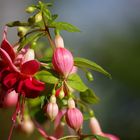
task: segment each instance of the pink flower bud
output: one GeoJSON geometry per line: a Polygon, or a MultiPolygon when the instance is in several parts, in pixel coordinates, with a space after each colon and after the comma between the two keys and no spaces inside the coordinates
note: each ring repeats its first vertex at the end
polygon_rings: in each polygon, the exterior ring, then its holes
{"type": "Polygon", "coordinates": [[[98,135],[102,134],[102,129],[101,131],[100,125],[98,121],[95,117],[91,117],[93,118],[90,118],[90,122],[89,125],[93,134],[97,134],[98,135]]]}
{"type": "Polygon", "coordinates": [[[73,57],[70,51],[64,48],[56,48],[54,51],[53,57],[53,61],[52,62],[55,70],[62,75],[66,77],[68,76],[71,71],[73,67],[74,63],[73,57]]]}
{"type": "MultiPolygon", "coordinates": [[[[121,140],[119,138],[111,134],[103,133],[101,129],[100,125],[98,121],[95,117],[91,117],[93,118],[90,118],[90,125],[89,123],[92,133],[97,135],[101,135],[101,136],[109,138],[111,140],[121,140]]],[[[95,140],[94,138],[93,140],[95,140]]]]}
{"type": "Polygon", "coordinates": [[[46,108],[46,112],[52,121],[53,120],[55,119],[57,115],[59,110],[58,107],[58,106],[56,102],[56,97],[53,95],[52,95],[50,100],[50,104],[49,102],[46,108]]]}
{"type": "Polygon", "coordinates": [[[56,35],[55,37],[55,41],[54,39],[56,47],[59,48],[59,47],[64,48],[64,43],[63,39],[60,35],[56,35]]]}
{"type": "Polygon", "coordinates": [[[17,93],[14,91],[13,91],[9,93],[5,96],[4,100],[4,104],[7,108],[8,107],[16,106],[18,99],[18,93],[17,93]]]}
{"type": "Polygon", "coordinates": [[[79,109],[75,108],[75,104],[73,100],[71,98],[68,102],[69,109],[67,111],[65,116],[67,124],[72,128],[76,130],[77,131],[80,129],[83,123],[83,116],[79,109]]]}

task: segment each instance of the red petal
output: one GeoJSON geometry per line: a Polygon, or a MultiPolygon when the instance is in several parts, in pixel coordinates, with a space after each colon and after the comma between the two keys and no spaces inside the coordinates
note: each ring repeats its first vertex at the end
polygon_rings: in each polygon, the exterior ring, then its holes
{"type": "Polygon", "coordinates": [[[8,88],[12,88],[16,83],[18,79],[18,74],[16,73],[11,73],[9,74],[5,77],[3,81],[4,85],[8,88]]]}
{"type": "Polygon", "coordinates": [[[33,75],[38,71],[40,67],[40,63],[38,61],[34,60],[32,60],[25,62],[21,67],[21,73],[28,75],[33,75]]]}
{"type": "Polygon", "coordinates": [[[5,28],[3,35],[3,40],[1,44],[1,48],[3,49],[8,53],[12,60],[16,59],[15,58],[15,53],[12,46],[8,41],[7,38],[7,34],[6,36],[7,32],[7,28],[5,28]]]}
{"type": "Polygon", "coordinates": [[[45,85],[44,83],[34,79],[27,79],[24,81],[24,85],[22,87],[22,91],[20,92],[24,93],[27,98],[36,98],[43,89],[44,91],[45,85]]]}
{"type": "Polygon", "coordinates": [[[13,63],[9,55],[4,49],[0,48],[0,57],[2,58],[3,62],[7,63],[10,68],[15,71],[18,72],[18,70],[14,64],[13,63]]]}

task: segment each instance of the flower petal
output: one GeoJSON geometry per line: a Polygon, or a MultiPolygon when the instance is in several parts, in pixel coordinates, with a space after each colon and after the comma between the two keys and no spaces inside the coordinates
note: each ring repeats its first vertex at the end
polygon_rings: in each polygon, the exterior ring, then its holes
{"type": "Polygon", "coordinates": [[[23,83],[21,91],[19,91],[20,93],[25,94],[26,97],[29,98],[35,98],[40,95],[39,94],[39,93],[44,90],[45,86],[45,84],[44,83],[39,81],[32,78],[33,79],[27,78],[29,79],[24,80],[24,85],[23,83]]]}
{"type": "Polygon", "coordinates": [[[11,73],[9,74],[5,77],[3,81],[4,85],[8,88],[12,88],[16,83],[18,80],[18,74],[16,73],[11,73]]]}
{"type": "Polygon", "coordinates": [[[7,63],[9,67],[13,70],[17,72],[18,72],[18,70],[14,64],[13,64],[12,60],[9,55],[4,49],[0,48],[0,56],[2,59],[4,63],[5,61],[6,65],[7,63]]]}
{"type": "Polygon", "coordinates": [[[40,67],[40,63],[38,61],[34,60],[29,60],[31,61],[28,61],[21,65],[21,73],[28,75],[33,75],[38,71],[40,67]]]}
{"type": "Polygon", "coordinates": [[[1,48],[5,50],[9,55],[12,60],[16,59],[15,58],[15,53],[13,48],[12,45],[8,42],[7,37],[7,28],[5,28],[4,31],[3,36],[3,40],[1,44],[1,48]]]}

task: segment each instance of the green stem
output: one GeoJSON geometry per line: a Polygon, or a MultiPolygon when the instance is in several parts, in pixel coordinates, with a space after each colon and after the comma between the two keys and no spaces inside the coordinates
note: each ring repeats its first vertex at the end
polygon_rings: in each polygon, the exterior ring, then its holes
{"type": "Polygon", "coordinates": [[[34,30],[33,30],[25,34],[24,37],[29,36],[27,35],[34,33],[35,32],[42,31],[46,31],[42,29],[36,29],[34,30]]]}

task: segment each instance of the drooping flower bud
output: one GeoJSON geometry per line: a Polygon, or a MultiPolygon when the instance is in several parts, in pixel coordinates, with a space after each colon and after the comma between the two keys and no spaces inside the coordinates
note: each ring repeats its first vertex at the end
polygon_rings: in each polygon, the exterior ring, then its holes
{"type": "Polygon", "coordinates": [[[17,93],[14,91],[13,91],[9,93],[4,97],[4,105],[5,107],[9,107],[16,106],[18,99],[18,93],[17,93]]]}
{"type": "Polygon", "coordinates": [[[68,108],[65,116],[67,124],[72,128],[77,131],[80,129],[83,123],[83,116],[79,109],[75,108],[75,103],[73,99],[69,99],[68,102],[68,107],[70,108],[68,108]]]}
{"type": "Polygon", "coordinates": [[[56,104],[56,99],[55,95],[52,95],[50,99],[50,104],[49,102],[46,108],[46,112],[48,116],[49,116],[51,120],[54,120],[55,119],[57,115],[59,110],[58,107],[57,102],[56,104]]]}
{"type": "Polygon", "coordinates": [[[73,57],[70,51],[65,48],[56,48],[54,51],[53,58],[52,62],[55,70],[59,73],[65,77],[67,77],[71,71],[73,67],[74,63],[73,57]]]}
{"type": "Polygon", "coordinates": [[[58,89],[57,89],[55,93],[55,96],[60,98],[60,99],[64,98],[65,94],[64,89],[63,91],[63,87],[62,87],[58,89]]]}
{"type": "Polygon", "coordinates": [[[21,130],[27,134],[32,134],[34,130],[35,126],[34,128],[34,124],[30,118],[27,118],[20,124],[21,130]]]}
{"type": "Polygon", "coordinates": [[[63,39],[60,35],[56,35],[55,38],[54,42],[55,40],[55,44],[56,48],[64,48],[64,43],[63,39]]]}
{"type": "Polygon", "coordinates": [[[102,133],[102,131],[100,125],[98,121],[95,117],[94,117],[90,118],[90,120],[89,125],[93,134],[101,135],[102,133]]]}
{"type": "MultiPolygon", "coordinates": [[[[100,125],[98,121],[95,117],[91,117],[93,118],[90,118],[90,122],[89,125],[93,134],[97,135],[101,135],[101,136],[109,138],[111,140],[120,140],[118,137],[111,134],[106,133],[102,132],[100,125]]],[[[93,140],[95,140],[94,138],[93,140]]]]}

